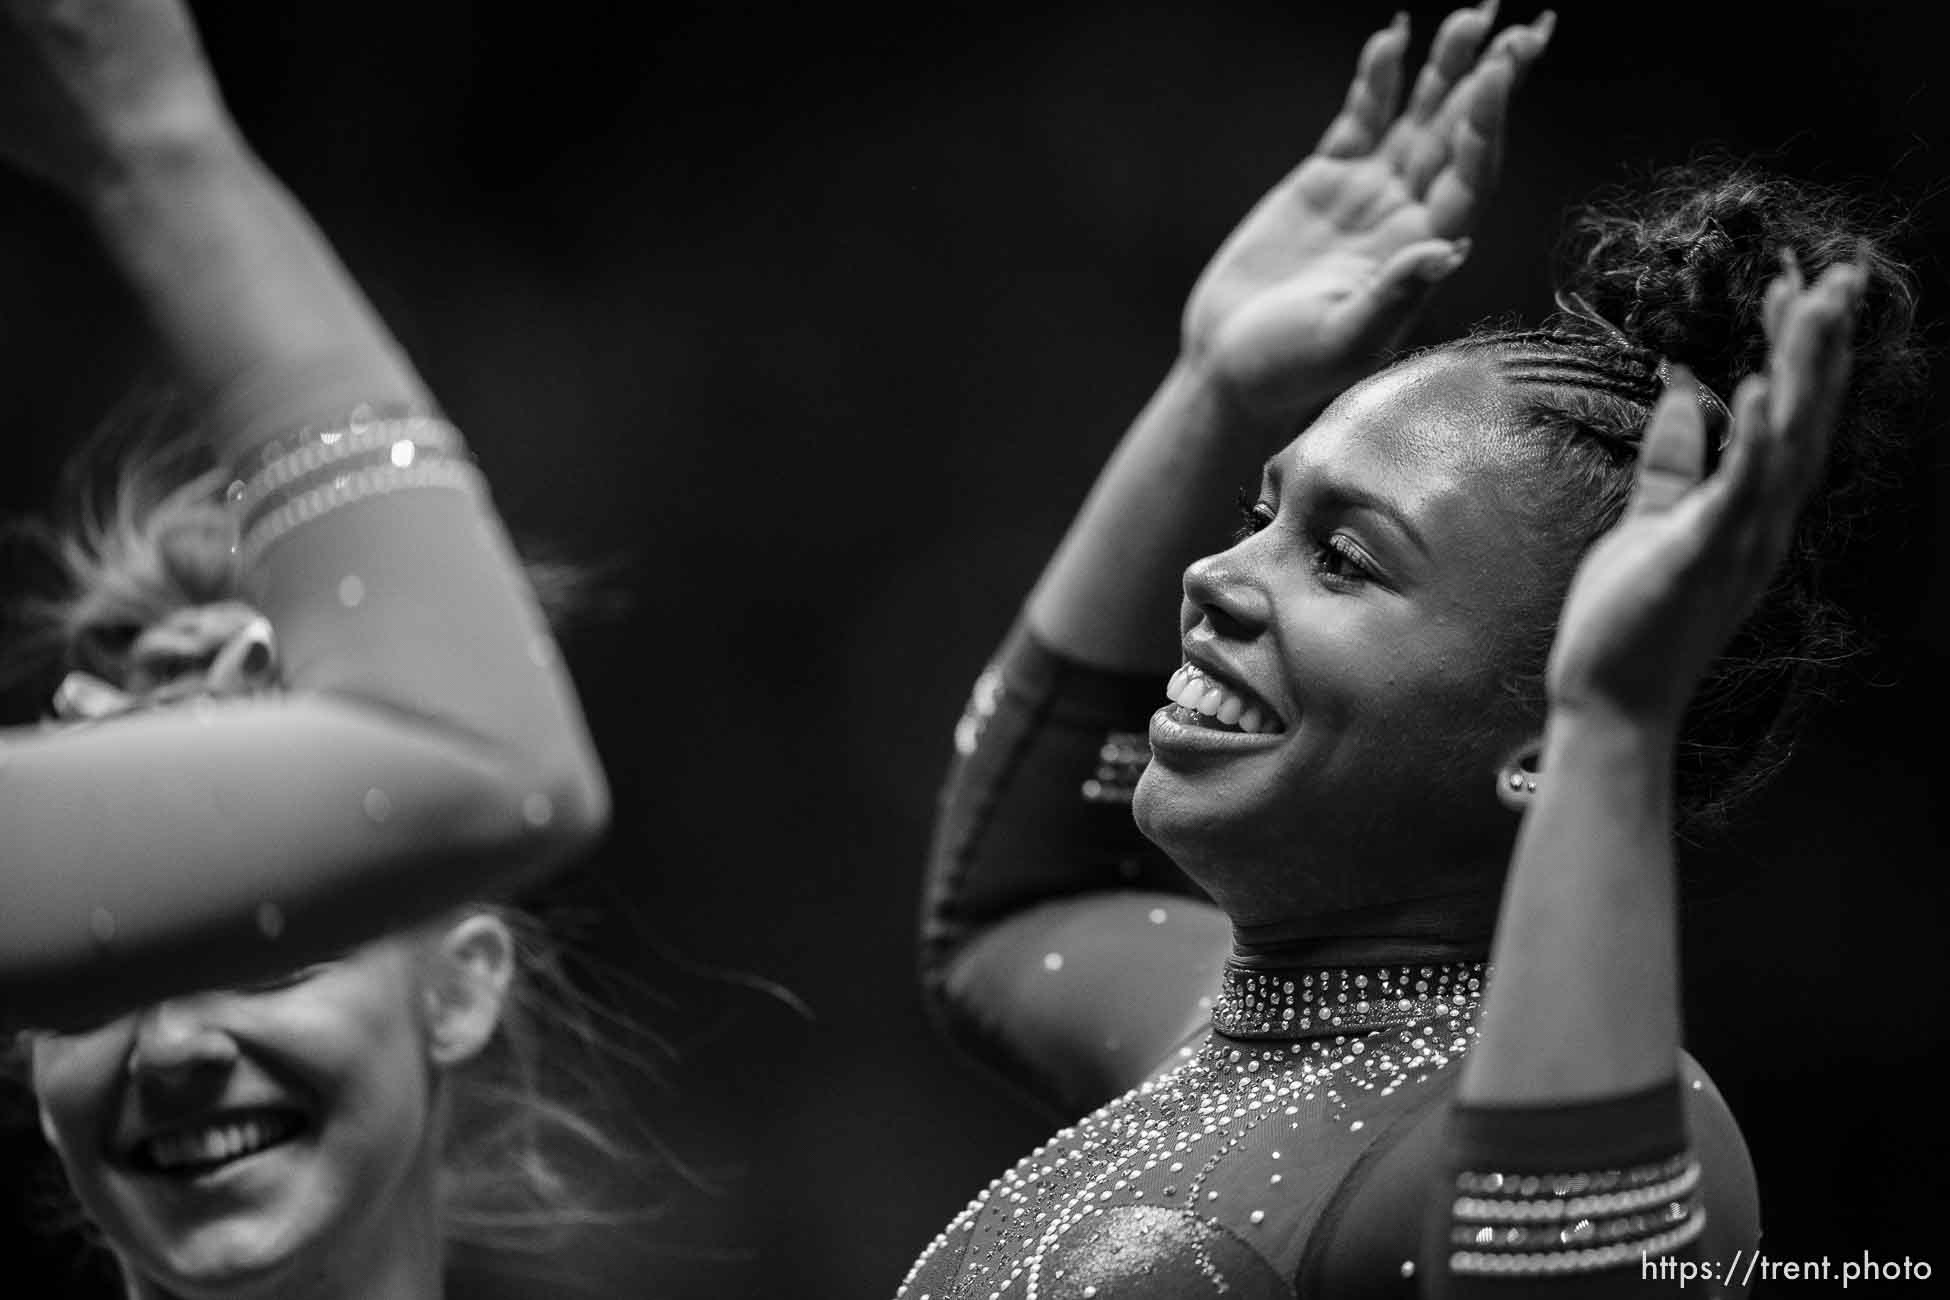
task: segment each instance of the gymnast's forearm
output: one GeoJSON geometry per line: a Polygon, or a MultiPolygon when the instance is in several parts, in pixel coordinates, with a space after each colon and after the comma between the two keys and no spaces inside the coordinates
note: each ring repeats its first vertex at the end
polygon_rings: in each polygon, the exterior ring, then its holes
{"type": "Polygon", "coordinates": [[[115,148],[115,165],[99,170],[76,196],[168,348],[184,386],[202,408],[209,434],[233,458],[265,439],[304,424],[341,417],[355,404],[426,406],[429,397],[417,374],[314,223],[253,152],[220,106],[167,128],[136,133],[115,148]]]}
{"type": "MultiPolygon", "coordinates": [[[[1604,710],[1559,708],[1548,718],[1537,792],[1520,831],[1494,940],[1488,993],[1445,1131],[1445,1157],[1433,1183],[1424,1230],[1422,1294],[1438,1300],[1496,1296],[1520,1286],[1525,1295],[1626,1296],[1644,1290],[1638,1259],[1698,1251],[1707,1224],[1681,1087],[1675,890],[1671,843],[1672,729],[1604,710]],[[1546,1231],[1515,1237],[1496,1230],[1511,1215],[1552,1219],[1546,1231]],[[1616,1186],[1627,1192],[1578,1201],[1579,1191],[1616,1186]]],[[[1735,1236],[1752,1220],[1751,1195],[1742,1198],[1738,1162],[1716,1149],[1709,1182],[1735,1236]]]]}
{"type": "Polygon", "coordinates": [[[1492,955],[1493,970],[1478,1047],[1470,1055],[1459,1089],[1466,1104],[1515,1105],[1586,1101],[1640,1090],[1673,1078],[1679,1045],[1678,946],[1672,835],[1673,737],[1668,729],[1610,715],[1559,710],[1548,721],[1536,800],[1525,817],[1504,894],[1492,955]]]}

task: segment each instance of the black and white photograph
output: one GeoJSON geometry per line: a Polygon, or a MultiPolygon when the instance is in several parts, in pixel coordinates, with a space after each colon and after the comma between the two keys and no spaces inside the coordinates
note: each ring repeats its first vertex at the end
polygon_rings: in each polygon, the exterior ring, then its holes
{"type": "Polygon", "coordinates": [[[1939,1295],[1950,1275],[1944,790],[1950,78],[1927,6],[1177,4],[528,6],[0,0],[0,1294],[85,1300],[1468,1300],[1939,1295]]]}

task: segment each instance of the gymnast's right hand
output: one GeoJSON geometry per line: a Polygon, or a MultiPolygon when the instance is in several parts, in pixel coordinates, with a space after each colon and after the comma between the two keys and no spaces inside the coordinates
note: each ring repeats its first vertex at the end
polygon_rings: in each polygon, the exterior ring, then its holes
{"type": "Polygon", "coordinates": [[[1285,422],[1305,415],[1358,379],[1401,337],[1433,286],[1459,265],[1498,168],[1507,103],[1516,81],[1546,47],[1555,19],[1548,10],[1530,25],[1507,28],[1483,49],[1495,17],[1495,0],[1453,13],[1443,22],[1405,108],[1399,103],[1409,29],[1405,14],[1367,41],[1345,103],[1312,154],[1260,201],[1207,266],[1189,300],[1183,324],[1184,359],[1253,419],[1285,422]]]}
{"type": "Polygon", "coordinates": [[[0,0],[0,153],[73,195],[113,181],[130,165],[145,156],[222,136],[229,121],[186,9],[180,0],[0,0]]]}

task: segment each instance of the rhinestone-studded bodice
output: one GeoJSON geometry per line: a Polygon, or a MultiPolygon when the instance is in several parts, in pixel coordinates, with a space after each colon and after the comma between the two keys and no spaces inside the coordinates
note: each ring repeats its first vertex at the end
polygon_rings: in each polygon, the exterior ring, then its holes
{"type": "MultiPolygon", "coordinates": [[[[902,1300],[1066,1300],[1195,1296],[1290,1297],[1310,1232],[1347,1177],[1379,1138],[1448,1095],[1438,1078],[1472,1043],[1483,975],[1480,964],[1357,970],[1258,971],[1230,965],[1214,1011],[1214,1029],[1153,1078],[1056,1135],[985,1189],[926,1250],[898,1291],[902,1300]]],[[[1419,1225],[1408,1224],[1403,1238],[1411,1244],[1419,1225]]]]}

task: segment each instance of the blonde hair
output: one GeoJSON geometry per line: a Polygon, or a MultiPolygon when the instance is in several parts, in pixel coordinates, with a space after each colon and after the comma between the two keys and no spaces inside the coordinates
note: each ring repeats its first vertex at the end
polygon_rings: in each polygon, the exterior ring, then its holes
{"type": "Polygon", "coordinates": [[[469,904],[461,910],[492,913],[514,936],[515,972],[495,1033],[481,1053],[447,1074],[448,1113],[440,1160],[441,1223],[447,1244],[463,1255],[530,1256],[562,1250],[585,1230],[640,1225],[660,1217],[661,1209],[641,1196],[603,1195],[626,1174],[670,1167],[694,1182],[698,1179],[628,1112],[623,1099],[643,1084],[662,1084],[658,1059],[672,1054],[663,1040],[584,989],[568,969],[562,945],[537,916],[503,904],[469,904]]]}
{"type": "Polygon", "coordinates": [[[5,666],[12,677],[83,670],[119,686],[125,684],[128,651],[142,631],[180,609],[236,598],[241,584],[235,550],[236,524],[221,498],[228,479],[207,447],[184,434],[181,408],[164,396],[135,402],[67,463],[59,491],[66,511],[53,521],[10,521],[9,541],[27,552],[41,578],[34,589],[10,602],[5,666]]]}

